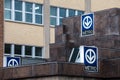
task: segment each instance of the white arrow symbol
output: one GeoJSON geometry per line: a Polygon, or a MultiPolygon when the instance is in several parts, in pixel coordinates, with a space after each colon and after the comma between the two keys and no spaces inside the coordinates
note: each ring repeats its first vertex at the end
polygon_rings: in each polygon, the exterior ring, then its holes
{"type": "Polygon", "coordinates": [[[91,27],[92,23],[92,18],[90,16],[86,16],[83,20],[83,26],[85,29],[89,29],[91,27]]]}
{"type": "Polygon", "coordinates": [[[91,22],[90,20],[89,22],[89,16],[87,16],[86,19],[86,21],[84,22],[86,26],[89,26],[91,22]]]}
{"type": "Polygon", "coordinates": [[[96,55],[94,51],[92,49],[88,49],[85,54],[86,61],[90,64],[93,64],[94,63],[96,59],[96,55]]]}

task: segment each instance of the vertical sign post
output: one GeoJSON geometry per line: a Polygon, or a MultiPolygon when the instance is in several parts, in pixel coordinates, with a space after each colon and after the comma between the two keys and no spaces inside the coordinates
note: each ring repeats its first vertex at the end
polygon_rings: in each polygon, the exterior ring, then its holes
{"type": "Polygon", "coordinates": [[[50,36],[50,1],[48,0],[44,0],[44,55],[45,53],[44,57],[47,58],[49,58],[49,50],[50,36]]]}
{"type": "Polygon", "coordinates": [[[90,13],[91,11],[91,0],[85,0],[85,13],[90,13]]]}

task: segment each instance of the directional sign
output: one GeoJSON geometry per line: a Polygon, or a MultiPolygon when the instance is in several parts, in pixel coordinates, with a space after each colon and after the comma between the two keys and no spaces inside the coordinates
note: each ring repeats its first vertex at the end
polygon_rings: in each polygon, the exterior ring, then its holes
{"type": "Polygon", "coordinates": [[[91,72],[97,72],[98,70],[98,49],[96,47],[90,46],[84,46],[84,58],[85,70],[91,72]]]}
{"type": "Polygon", "coordinates": [[[81,20],[81,26],[82,24],[81,29],[81,36],[87,36],[95,34],[94,33],[94,14],[92,13],[90,14],[86,14],[82,15],[81,20]]]}
{"type": "Polygon", "coordinates": [[[20,65],[20,58],[18,57],[7,57],[7,67],[14,67],[20,65]]]}

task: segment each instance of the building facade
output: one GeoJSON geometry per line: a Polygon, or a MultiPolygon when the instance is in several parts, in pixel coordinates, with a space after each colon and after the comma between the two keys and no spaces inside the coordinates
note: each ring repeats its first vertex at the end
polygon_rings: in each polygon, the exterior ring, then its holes
{"type": "MultiPolygon", "coordinates": [[[[23,62],[25,58],[30,58],[26,60],[30,60],[34,62],[32,59],[38,59],[45,58],[43,59],[49,58],[48,54],[47,54],[43,52],[44,46],[44,30],[43,32],[44,26],[44,19],[43,21],[44,13],[44,5],[43,0],[4,0],[4,46],[4,59],[6,59],[6,56],[19,57],[23,58],[23,62]]],[[[71,17],[83,14],[85,10],[85,1],[83,0],[50,0],[50,17],[49,15],[50,21],[50,43],[54,43],[55,41],[55,26],[57,25],[61,25],[62,21],[63,18],[67,17],[71,17]]],[[[92,12],[100,10],[102,10],[114,7],[120,7],[120,1],[118,0],[109,0],[109,2],[108,4],[108,0],[102,0],[98,1],[94,0],[91,0],[91,10],[92,12]]],[[[38,60],[36,60],[37,63],[37,61],[40,62],[38,60]]]]}

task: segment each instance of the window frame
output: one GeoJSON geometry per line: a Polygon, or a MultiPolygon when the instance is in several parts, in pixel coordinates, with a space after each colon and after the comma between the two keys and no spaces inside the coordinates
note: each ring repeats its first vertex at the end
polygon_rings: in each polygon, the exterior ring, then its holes
{"type": "Polygon", "coordinates": [[[6,46],[7,44],[10,45],[10,53],[5,53],[5,49],[4,51],[4,55],[8,55],[14,57],[16,56],[17,58],[17,56],[24,57],[39,58],[43,58],[43,48],[38,46],[35,46],[25,45],[13,44],[5,43],[6,46]],[[21,47],[21,54],[15,54],[15,49],[16,45],[22,46],[21,47]],[[27,49],[25,48],[26,46],[31,47],[31,55],[26,55],[25,50],[27,49]],[[35,51],[37,47],[41,49],[41,54],[40,52],[41,56],[36,56],[36,51],[35,51]]]}

